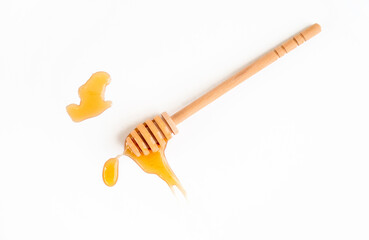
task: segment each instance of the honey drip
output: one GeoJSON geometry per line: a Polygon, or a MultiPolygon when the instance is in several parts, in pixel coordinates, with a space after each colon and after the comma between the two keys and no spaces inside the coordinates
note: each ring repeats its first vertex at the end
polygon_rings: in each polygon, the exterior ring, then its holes
{"type": "Polygon", "coordinates": [[[72,120],[76,122],[80,122],[89,118],[95,117],[99,115],[107,109],[112,105],[111,101],[104,101],[105,90],[106,86],[110,83],[110,75],[105,72],[95,72],[85,84],[80,87],[78,91],[80,99],[80,104],[71,104],[66,107],[67,111],[72,120]]]}
{"type": "MultiPolygon", "coordinates": [[[[151,174],[155,174],[165,181],[174,193],[174,187],[177,187],[186,198],[186,193],[184,189],[176,176],[170,167],[166,159],[164,152],[166,146],[160,148],[160,150],[156,152],[151,152],[147,155],[142,155],[138,157],[126,146],[125,149],[124,154],[134,160],[138,164],[141,169],[147,173],[151,174]]],[[[103,180],[106,185],[111,187],[117,182],[118,176],[118,157],[109,159],[105,162],[103,172],[103,180]]]]}
{"type": "Polygon", "coordinates": [[[182,193],[186,198],[186,193],[184,189],[176,176],[170,167],[166,159],[164,152],[166,145],[166,143],[164,147],[160,147],[159,151],[155,152],[150,151],[149,155],[142,155],[138,157],[132,152],[130,148],[126,146],[125,149],[124,154],[132,159],[140,166],[143,171],[150,174],[155,174],[165,181],[174,193],[174,186],[176,186],[182,193]]]}

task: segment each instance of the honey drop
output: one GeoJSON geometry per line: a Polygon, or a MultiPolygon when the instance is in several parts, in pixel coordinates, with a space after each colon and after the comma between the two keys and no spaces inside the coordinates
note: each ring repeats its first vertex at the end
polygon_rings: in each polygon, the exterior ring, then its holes
{"type": "Polygon", "coordinates": [[[119,159],[117,158],[111,158],[105,162],[103,169],[103,173],[102,175],[104,183],[108,186],[111,187],[115,185],[118,179],[118,173],[119,163],[119,159]]]}

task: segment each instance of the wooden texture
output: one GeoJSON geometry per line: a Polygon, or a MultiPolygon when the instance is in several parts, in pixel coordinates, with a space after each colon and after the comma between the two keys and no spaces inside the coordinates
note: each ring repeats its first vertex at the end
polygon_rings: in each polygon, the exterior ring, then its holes
{"type": "Polygon", "coordinates": [[[155,116],[153,120],[148,120],[143,123],[138,125],[129,135],[126,139],[125,142],[126,147],[130,148],[133,154],[134,154],[138,157],[142,155],[142,154],[146,156],[152,152],[156,152],[164,149],[168,140],[171,139],[172,135],[178,133],[178,129],[177,129],[175,124],[168,114],[164,112],[161,116],[155,116]]]}
{"type": "Polygon", "coordinates": [[[205,94],[176,113],[171,117],[175,124],[179,124],[180,123],[201,109],[244,81],[264,68],[274,62],[281,57],[303,43],[319,33],[321,29],[320,25],[314,24],[301,32],[297,34],[279,46],[272,50],[267,53],[255,61],[230,78],[226,80],[220,84],[210,91],[205,94]]]}
{"type": "Polygon", "coordinates": [[[163,118],[166,122],[170,128],[173,133],[173,134],[177,134],[178,133],[178,129],[177,129],[176,125],[170,116],[165,112],[161,114],[163,115],[162,116],[163,118]]]}
{"type": "Polygon", "coordinates": [[[289,52],[314,36],[320,32],[320,27],[318,24],[314,24],[300,33],[294,36],[279,46],[270,51],[236,74],[196,100],[181,110],[176,113],[171,117],[165,112],[160,116],[156,116],[153,120],[148,120],[144,123],[137,126],[137,128],[132,131],[126,139],[126,147],[130,148],[134,154],[138,157],[142,155],[147,155],[151,152],[156,152],[160,150],[164,150],[166,143],[173,135],[178,133],[177,125],[225,93],[239,84],[289,52]]]}
{"type": "Polygon", "coordinates": [[[148,120],[145,122],[150,131],[153,135],[153,136],[157,142],[159,146],[164,146],[166,143],[164,138],[161,132],[160,131],[153,122],[154,121],[148,120]]]}

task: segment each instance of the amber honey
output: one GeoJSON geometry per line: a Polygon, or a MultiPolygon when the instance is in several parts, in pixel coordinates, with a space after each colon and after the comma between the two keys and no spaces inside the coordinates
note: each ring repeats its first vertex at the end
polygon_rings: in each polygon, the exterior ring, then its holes
{"type": "Polygon", "coordinates": [[[134,160],[141,168],[144,172],[151,174],[155,174],[165,181],[171,189],[173,191],[174,186],[180,190],[185,197],[186,193],[184,189],[176,176],[169,165],[166,159],[164,151],[166,147],[160,149],[156,152],[151,152],[147,155],[141,155],[138,157],[126,146],[124,154],[134,160]]]}
{"type": "Polygon", "coordinates": [[[103,180],[106,185],[110,187],[114,186],[116,183],[118,179],[119,162],[119,158],[117,156],[116,158],[112,158],[106,161],[103,168],[103,180]]]}
{"type": "MultiPolygon", "coordinates": [[[[176,125],[182,122],[189,117],[250,77],[314,36],[320,32],[321,28],[319,24],[314,24],[309,27],[277,47],[268,52],[234,75],[229,78],[170,117],[167,113],[163,113],[162,117],[157,116],[152,120],[148,120],[144,123],[137,126],[127,137],[124,154],[131,158],[146,172],[151,174],[155,174],[165,181],[172,190],[176,186],[185,196],[185,192],[178,179],[171,169],[165,158],[164,152],[167,142],[171,137],[171,133],[175,134],[178,132],[176,125]]],[[[80,105],[72,104],[67,107],[67,111],[74,121],[80,121],[92,117],[97,116],[110,107],[111,102],[103,100],[105,87],[109,82],[110,78],[108,74],[100,72],[93,75],[79,90],[81,101],[80,105]]],[[[118,179],[118,172],[119,162],[118,158],[112,158],[105,163],[103,173],[103,179],[106,185],[111,186],[115,185],[118,179]]]]}
{"type": "MultiPolygon", "coordinates": [[[[140,155],[139,157],[134,154],[129,147],[125,147],[124,155],[129,157],[136,162],[141,169],[147,173],[156,175],[166,182],[172,191],[174,190],[174,187],[176,187],[181,191],[184,196],[187,194],[176,176],[170,167],[167,161],[164,153],[165,147],[156,152],[151,152],[147,155],[140,155]]],[[[103,168],[103,180],[106,185],[111,187],[115,185],[118,179],[118,172],[119,162],[118,158],[112,158],[106,161],[103,168]]]]}
{"type": "MultiPolygon", "coordinates": [[[[110,83],[110,77],[108,73],[104,72],[98,72],[93,74],[87,82],[79,88],[80,105],[73,104],[67,105],[67,111],[72,120],[76,122],[80,122],[89,118],[95,117],[99,115],[111,106],[111,101],[105,101],[104,98],[106,86],[110,83]]],[[[159,151],[155,152],[150,151],[149,154],[145,155],[136,156],[128,146],[125,146],[124,154],[134,160],[146,173],[155,174],[165,181],[172,190],[176,187],[185,195],[185,192],[179,181],[166,160],[164,152],[167,141],[165,141],[164,145],[160,146],[159,151]]],[[[104,183],[110,187],[114,186],[118,180],[119,170],[119,156],[111,158],[105,162],[102,175],[104,183]]]]}
{"type": "Polygon", "coordinates": [[[80,99],[80,104],[71,104],[66,107],[67,111],[72,120],[76,122],[80,122],[89,118],[95,117],[99,115],[107,109],[112,105],[111,101],[104,101],[105,90],[106,86],[110,83],[110,75],[105,72],[95,72],[85,84],[80,87],[78,91],[80,99]]]}

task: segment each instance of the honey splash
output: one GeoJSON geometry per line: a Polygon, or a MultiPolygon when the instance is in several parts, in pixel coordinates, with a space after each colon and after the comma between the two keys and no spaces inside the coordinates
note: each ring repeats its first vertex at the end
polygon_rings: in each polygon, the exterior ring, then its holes
{"type": "MultiPolygon", "coordinates": [[[[124,155],[128,156],[136,162],[143,171],[150,174],[155,174],[165,181],[168,185],[174,194],[174,187],[177,187],[186,198],[186,193],[180,182],[170,167],[166,159],[164,152],[166,145],[165,143],[165,147],[161,147],[159,151],[155,152],[150,151],[149,155],[142,155],[137,157],[126,144],[125,148],[124,155]]],[[[104,183],[108,186],[113,186],[116,182],[118,178],[118,169],[119,165],[117,162],[119,161],[118,158],[111,158],[105,162],[103,172],[103,179],[104,183]]]]}
{"type": "Polygon", "coordinates": [[[80,104],[71,104],[66,107],[68,113],[71,118],[74,122],[80,122],[89,118],[96,117],[102,113],[112,105],[111,101],[104,101],[105,90],[106,86],[110,83],[111,79],[109,74],[105,72],[95,72],[85,84],[80,87],[78,91],[80,99],[80,104]]]}

